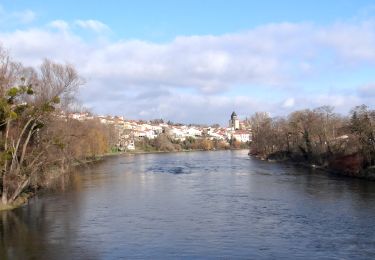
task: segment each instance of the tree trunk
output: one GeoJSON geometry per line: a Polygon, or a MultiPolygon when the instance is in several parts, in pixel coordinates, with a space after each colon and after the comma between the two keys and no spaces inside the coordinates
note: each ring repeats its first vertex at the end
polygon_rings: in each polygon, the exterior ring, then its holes
{"type": "Polygon", "coordinates": [[[23,182],[18,185],[17,189],[16,189],[11,197],[8,202],[12,203],[12,202],[16,201],[15,200],[21,193],[24,189],[29,183],[30,179],[28,176],[23,182]]]}
{"type": "MultiPolygon", "coordinates": [[[[7,203],[8,205],[8,190],[5,184],[3,184],[2,196],[1,200],[2,204],[6,205],[7,203]]],[[[5,181],[3,178],[3,182],[5,181]]]]}

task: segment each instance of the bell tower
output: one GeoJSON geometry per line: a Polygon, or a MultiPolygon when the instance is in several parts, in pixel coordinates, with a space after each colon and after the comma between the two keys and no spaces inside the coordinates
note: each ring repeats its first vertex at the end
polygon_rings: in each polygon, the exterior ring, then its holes
{"type": "Polygon", "coordinates": [[[229,127],[233,130],[239,130],[240,128],[239,119],[237,118],[237,114],[233,111],[231,115],[231,119],[229,121],[229,127]]]}

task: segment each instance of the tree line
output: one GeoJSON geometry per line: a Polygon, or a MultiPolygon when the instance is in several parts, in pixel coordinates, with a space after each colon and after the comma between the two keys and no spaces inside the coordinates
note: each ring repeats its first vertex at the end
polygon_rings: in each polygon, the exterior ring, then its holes
{"type": "Polygon", "coordinates": [[[247,149],[249,144],[239,142],[235,140],[231,140],[228,142],[225,140],[221,140],[211,139],[207,137],[197,138],[192,137],[188,137],[184,140],[180,140],[172,138],[168,133],[162,133],[154,139],[143,138],[136,141],[136,146],[138,150],[149,152],[159,151],[160,152],[173,152],[180,151],[201,150],[205,151],[216,150],[241,149],[247,149]]]}
{"type": "Polygon", "coordinates": [[[108,152],[115,141],[116,136],[112,128],[95,121],[88,121],[82,122],[71,119],[66,115],[77,105],[76,97],[78,88],[84,83],[73,66],[68,64],[59,64],[46,60],[37,68],[28,67],[19,62],[14,61],[0,45],[0,185],[1,206],[16,203],[25,192],[47,185],[53,175],[65,172],[72,164],[83,159],[108,152]]]}
{"type": "Polygon", "coordinates": [[[255,155],[264,159],[277,160],[290,160],[299,162],[303,162],[336,170],[352,175],[360,175],[367,169],[373,169],[375,164],[375,111],[364,105],[353,107],[348,116],[343,116],[334,112],[334,108],[330,106],[325,106],[314,109],[308,109],[292,112],[288,116],[271,118],[267,113],[255,113],[249,120],[252,127],[252,142],[250,146],[250,154],[255,155]]]}

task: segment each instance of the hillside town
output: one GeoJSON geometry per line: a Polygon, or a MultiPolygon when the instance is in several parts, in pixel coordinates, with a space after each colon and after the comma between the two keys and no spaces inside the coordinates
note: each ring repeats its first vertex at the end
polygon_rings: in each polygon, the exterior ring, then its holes
{"type": "Polygon", "coordinates": [[[68,117],[79,121],[96,120],[103,124],[113,126],[118,136],[117,147],[119,151],[136,150],[136,141],[147,139],[151,140],[156,138],[163,133],[167,134],[174,140],[184,142],[187,138],[200,139],[207,138],[205,139],[214,140],[229,143],[234,140],[241,143],[249,143],[251,140],[251,128],[249,122],[246,120],[241,121],[234,111],[231,115],[227,127],[223,127],[216,125],[208,127],[206,126],[192,125],[176,124],[169,122],[165,122],[161,119],[148,121],[138,120],[130,120],[120,116],[95,116],[87,112],[83,112],[79,113],[70,113],[68,117]]]}

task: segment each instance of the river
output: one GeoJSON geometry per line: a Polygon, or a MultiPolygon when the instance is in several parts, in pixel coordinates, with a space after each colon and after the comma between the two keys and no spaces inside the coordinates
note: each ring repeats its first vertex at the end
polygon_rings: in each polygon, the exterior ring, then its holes
{"type": "Polygon", "coordinates": [[[272,259],[375,259],[375,182],[341,177],[284,164],[264,162],[247,156],[247,151],[217,151],[213,152],[201,152],[131,155],[110,157],[102,162],[77,170],[64,190],[47,193],[34,198],[26,205],[16,210],[0,213],[0,259],[151,259],[191,258],[272,259]]]}

